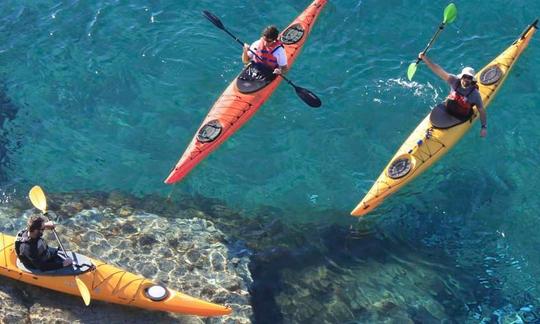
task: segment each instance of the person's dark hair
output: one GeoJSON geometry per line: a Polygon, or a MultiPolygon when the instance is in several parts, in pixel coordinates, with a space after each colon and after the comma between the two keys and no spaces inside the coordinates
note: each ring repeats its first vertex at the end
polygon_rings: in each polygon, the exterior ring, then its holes
{"type": "Polygon", "coordinates": [[[40,215],[35,215],[30,217],[27,223],[27,228],[29,232],[34,231],[32,230],[40,229],[42,228],[44,223],[48,220],[44,217],[40,215]]]}
{"type": "Polygon", "coordinates": [[[279,31],[276,26],[272,25],[267,27],[263,30],[262,36],[266,37],[269,39],[275,40],[277,39],[279,35],[279,31]]]}

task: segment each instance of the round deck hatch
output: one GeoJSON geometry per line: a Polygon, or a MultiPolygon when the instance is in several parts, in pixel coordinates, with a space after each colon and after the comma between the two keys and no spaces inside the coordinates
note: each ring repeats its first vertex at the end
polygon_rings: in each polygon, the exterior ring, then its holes
{"type": "Polygon", "coordinates": [[[481,74],[479,78],[481,83],[484,85],[490,85],[494,84],[500,80],[503,74],[502,71],[498,65],[494,65],[487,67],[481,74]]]}
{"type": "Polygon", "coordinates": [[[403,177],[407,175],[411,170],[413,165],[411,160],[409,156],[408,155],[404,155],[395,159],[388,168],[387,170],[387,174],[390,178],[394,179],[398,179],[403,177]]]}
{"type": "Polygon", "coordinates": [[[197,135],[197,139],[199,142],[206,143],[214,141],[220,134],[222,130],[222,126],[218,120],[212,120],[204,125],[199,131],[197,135]]]}
{"type": "Polygon", "coordinates": [[[280,38],[281,42],[286,45],[289,45],[294,44],[301,40],[304,35],[304,29],[301,24],[294,24],[286,29],[282,34],[280,38]]]}
{"type": "Polygon", "coordinates": [[[151,300],[154,301],[161,301],[168,297],[169,293],[169,292],[164,286],[158,285],[154,285],[147,287],[145,290],[145,296],[151,300]]]}

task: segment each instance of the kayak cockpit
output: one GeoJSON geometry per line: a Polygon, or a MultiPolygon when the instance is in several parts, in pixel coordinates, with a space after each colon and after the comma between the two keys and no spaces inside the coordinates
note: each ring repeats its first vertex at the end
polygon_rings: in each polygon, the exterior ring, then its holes
{"type": "Polygon", "coordinates": [[[442,129],[446,129],[462,124],[471,120],[472,115],[461,119],[454,116],[450,114],[446,111],[444,103],[442,103],[433,108],[430,114],[430,121],[434,128],[442,129]]]}
{"type": "MultiPolygon", "coordinates": [[[[64,276],[79,275],[86,272],[90,271],[94,268],[91,259],[83,255],[79,254],[69,251],[67,251],[68,254],[73,261],[73,265],[69,267],[65,267],[60,269],[48,271],[44,271],[27,267],[17,258],[16,262],[17,268],[25,272],[37,275],[48,276],[64,276]]],[[[59,251],[58,254],[63,258],[63,253],[59,251]]]]}
{"type": "Polygon", "coordinates": [[[252,62],[244,68],[238,77],[237,76],[236,84],[238,91],[242,93],[252,93],[257,91],[265,87],[275,79],[276,77],[271,68],[268,67],[263,64],[258,64],[252,62]]]}

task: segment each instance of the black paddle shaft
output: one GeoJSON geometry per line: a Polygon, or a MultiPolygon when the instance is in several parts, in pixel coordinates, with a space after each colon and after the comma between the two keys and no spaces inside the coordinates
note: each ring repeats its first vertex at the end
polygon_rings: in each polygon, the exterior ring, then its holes
{"type": "MultiPolygon", "coordinates": [[[[282,74],[280,75],[283,79],[292,86],[293,86],[297,94],[309,105],[313,107],[320,107],[322,103],[318,97],[310,91],[304,88],[297,86],[291,81],[282,74]]],[[[243,47],[245,43],[229,31],[223,24],[219,18],[210,12],[204,9],[203,14],[204,16],[217,27],[224,31],[243,47]]],[[[255,52],[249,48],[247,49],[261,61],[263,59],[255,52]]]]}
{"type": "MultiPolygon", "coordinates": [[[[223,30],[224,31],[243,47],[245,43],[243,42],[228,30],[223,24],[219,18],[210,12],[204,9],[203,14],[204,16],[217,27],[223,30]]],[[[250,49],[249,48],[250,51],[260,59],[261,59],[257,54],[250,49]]]]}
{"type": "MultiPolygon", "coordinates": [[[[422,52],[425,55],[432,45],[434,41],[438,38],[439,35],[445,27],[445,23],[441,23],[438,28],[437,32],[435,34],[429,42],[425,48],[422,52]]],[[[419,57],[416,62],[417,65],[421,60],[419,57]]]]}

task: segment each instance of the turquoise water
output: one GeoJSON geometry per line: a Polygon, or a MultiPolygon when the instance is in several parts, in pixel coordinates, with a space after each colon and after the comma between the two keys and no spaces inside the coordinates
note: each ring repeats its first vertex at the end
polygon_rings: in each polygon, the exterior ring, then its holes
{"type": "MultiPolygon", "coordinates": [[[[0,6],[0,82],[6,95],[18,109],[15,119],[4,122],[3,128],[7,142],[7,161],[2,164],[2,192],[7,198],[37,182],[52,192],[79,190],[109,191],[118,189],[138,195],[170,193],[172,187],[162,184],[215,100],[242,67],[238,45],[204,19],[200,12],[205,9],[215,12],[233,32],[246,42],[256,40],[262,27],[272,23],[284,28],[309,2],[304,0],[264,2],[260,1],[68,1],[64,2],[3,0],[0,6]]],[[[262,206],[280,207],[291,221],[357,224],[347,214],[363,196],[397,148],[434,104],[446,95],[446,85],[421,65],[413,82],[406,81],[406,68],[435,32],[446,3],[427,1],[363,1],[335,0],[326,6],[288,77],[314,92],[324,101],[319,111],[304,105],[287,85],[283,83],[252,120],[201,164],[183,181],[175,186],[175,192],[219,198],[247,213],[262,206]]],[[[540,198],[537,193],[538,176],[540,112],[537,108],[540,40],[536,35],[489,109],[489,137],[480,139],[477,127],[432,169],[381,206],[370,216],[387,234],[445,250],[459,263],[476,265],[487,277],[500,276],[502,294],[509,296],[525,289],[540,299],[538,238],[540,198]],[[484,259],[496,256],[498,264],[488,264],[484,259]]],[[[458,19],[444,31],[429,55],[449,71],[458,72],[465,64],[480,68],[507,47],[540,12],[540,1],[507,1],[457,2],[458,19]]]]}

